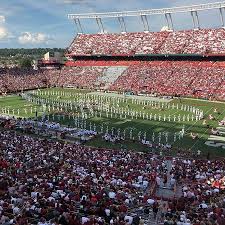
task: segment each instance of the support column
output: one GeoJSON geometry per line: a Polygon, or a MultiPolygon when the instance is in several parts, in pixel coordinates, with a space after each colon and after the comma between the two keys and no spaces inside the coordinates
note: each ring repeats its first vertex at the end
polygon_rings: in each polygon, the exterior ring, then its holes
{"type": "Polygon", "coordinates": [[[197,23],[197,24],[198,27],[196,28],[200,29],[200,24],[199,20],[198,13],[199,12],[195,11],[195,15],[197,23]]]}
{"type": "Polygon", "coordinates": [[[144,15],[145,20],[148,32],[149,30],[150,32],[150,29],[148,19],[146,15],[144,15]]]}
{"type": "Polygon", "coordinates": [[[106,32],[101,18],[100,17],[100,21],[99,19],[102,29],[103,33],[105,33],[106,32]]]}
{"type": "Polygon", "coordinates": [[[79,19],[78,18],[74,19],[74,20],[78,33],[83,33],[83,30],[79,19]]]}
{"type": "Polygon", "coordinates": [[[145,31],[149,31],[149,25],[148,20],[146,15],[141,15],[141,19],[143,24],[144,30],[145,31]]]}
{"type": "Polygon", "coordinates": [[[81,19],[77,19],[80,29],[81,33],[84,33],[83,30],[80,20],[81,19]]]}
{"type": "Polygon", "coordinates": [[[121,31],[122,32],[127,32],[125,22],[123,17],[117,17],[120,25],[121,31]]]}
{"type": "Polygon", "coordinates": [[[121,32],[123,32],[123,28],[121,22],[120,17],[117,17],[118,19],[121,32]]]}
{"type": "Polygon", "coordinates": [[[224,26],[224,21],[223,12],[224,8],[219,8],[220,13],[221,25],[223,28],[224,26]]]}
{"type": "Polygon", "coordinates": [[[96,18],[96,20],[100,33],[104,33],[104,31],[105,33],[104,28],[101,18],[96,18]]]}
{"type": "Polygon", "coordinates": [[[123,16],[121,19],[122,19],[122,23],[124,28],[124,32],[127,32],[125,21],[123,16]]]}
{"type": "Polygon", "coordinates": [[[170,25],[168,15],[166,12],[165,17],[167,24],[169,31],[170,29],[170,25]]]}
{"type": "Polygon", "coordinates": [[[194,29],[196,29],[196,25],[194,16],[194,12],[192,10],[191,12],[192,20],[194,29]]]}
{"type": "Polygon", "coordinates": [[[174,30],[174,27],[172,18],[171,13],[167,14],[169,15],[170,22],[172,30],[174,30]]]}

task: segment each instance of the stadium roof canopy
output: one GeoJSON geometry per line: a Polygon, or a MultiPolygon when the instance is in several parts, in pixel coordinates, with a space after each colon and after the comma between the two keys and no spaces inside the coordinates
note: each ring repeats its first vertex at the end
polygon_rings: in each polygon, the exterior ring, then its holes
{"type": "Polygon", "coordinates": [[[175,13],[189,12],[194,11],[198,11],[207,10],[224,8],[225,6],[225,2],[214,2],[216,3],[212,3],[196,5],[169,8],[155,9],[144,10],[132,11],[110,12],[100,13],[94,13],[74,14],[68,14],[68,18],[71,19],[81,19],[100,18],[105,18],[116,17],[127,16],[125,17],[131,16],[150,15],[162,14],[175,13]]]}
{"type": "Polygon", "coordinates": [[[68,18],[74,20],[78,30],[82,33],[83,33],[83,31],[80,20],[83,19],[95,19],[99,28],[101,33],[104,33],[104,29],[102,21],[103,18],[118,18],[118,19],[120,26],[122,32],[126,32],[126,26],[125,22],[123,18],[126,17],[141,17],[144,28],[145,31],[149,31],[149,28],[147,16],[150,15],[158,15],[162,14],[165,15],[165,16],[169,30],[173,30],[173,23],[171,14],[176,13],[182,13],[189,12],[191,13],[194,29],[199,29],[200,25],[198,15],[198,11],[217,9],[219,10],[220,17],[221,21],[221,26],[224,27],[224,15],[223,17],[225,6],[225,1],[221,2],[218,2],[205,4],[177,7],[170,8],[152,9],[145,10],[129,11],[114,12],[94,13],[71,14],[68,14],[68,18]]]}

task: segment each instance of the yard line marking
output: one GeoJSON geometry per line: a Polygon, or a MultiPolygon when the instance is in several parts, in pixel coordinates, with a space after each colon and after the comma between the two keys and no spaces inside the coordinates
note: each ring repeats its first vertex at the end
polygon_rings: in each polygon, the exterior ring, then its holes
{"type": "MultiPolygon", "coordinates": [[[[185,136],[187,133],[186,131],[190,130],[190,128],[192,128],[196,123],[200,121],[199,119],[198,121],[197,121],[187,128],[185,132],[185,136]]],[[[206,115],[209,111],[213,109],[213,107],[212,107],[204,114],[206,115]]]]}
{"type": "Polygon", "coordinates": [[[203,139],[201,139],[205,133],[210,129],[208,127],[203,134],[198,138],[199,139],[195,141],[195,142],[190,149],[191,151],[193,147],[201,140],[203,139]]]}

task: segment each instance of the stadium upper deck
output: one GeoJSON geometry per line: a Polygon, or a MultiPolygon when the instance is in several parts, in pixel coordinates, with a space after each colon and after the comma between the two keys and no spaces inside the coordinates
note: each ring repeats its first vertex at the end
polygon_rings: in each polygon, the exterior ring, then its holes
{"type": "Polygon", "coordinates": [[[225,54],[225,29],[221,28],[219,29],[204,29],[194,30],[180,31],[146,32],[129,33],[109,34],[79,34],[74,40],[70,46],[68,50],[69,54],[74,56],[83,55],[113,55],[111,56],[120,55],[159,54],[198,54],[202,55],[213,54],[225,54]]]}
{"type": "Polygon", "coordinates": [[[153,54],[185,54],[214,55],[222,54],[225,55],[225,43],[224,16],[225,2],[217,2],[213,3],[170,8],[154,9],[133,11],[113,12],[97,13],[75,14],[69,14],[67,18],[74,20],[78,33],[68,49],[68,56],[90,56],[94,55],[121,56],[144,55],[153,54]],[[199,11],[206,11],[207,10],[217,10],[220,18],[221,28],[217,29],[200,29],[199,11]],[[174,31],[174,18],[172,18],[175,13],[190,13],[190,21],[192,17],[193,29],[178,31],[174,31]],[[161,25],[167,27],[167,31],[157,32],[150,32],[150,29],[148,21],[148,16],[152,17],[156,15],[166,16],[165,17],[166,24],[161,25]],[[140,17],[143,25],[143,32],[128,33],[127,28],[127,24],[130,17],[140,17]],[[83,34],[83,19],[95,19],[99,29],[99,34],[83,34]],[[117,20],[120,27],[121,33],[107,33],[103,22],[105,18],[117,20]],[[126,16],[126,23],[124,19],[126,16]]]}

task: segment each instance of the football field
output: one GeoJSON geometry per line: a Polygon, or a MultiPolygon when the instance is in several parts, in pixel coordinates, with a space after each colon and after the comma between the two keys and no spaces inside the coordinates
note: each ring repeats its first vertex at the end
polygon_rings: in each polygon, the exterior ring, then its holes
{"type": "Polygon", "coordinates": [[[225,104],[221,102],[212,102],[203,100],[189,99],[179,99],[159,98],[148,96],[121,95],[113,93],[92,92],[87,90],[83,90],[60,88],[50,88],[26,92],[22,95],[13,95],[0,98],[0,113],[3,115],[9,115],[17,117],[21,117],[32,118],[40,120],[44,118],[50,121],[55,121],[66,126],[75,127],[80,129],[95,130],[100,135],[85,144],[98,147],[117,148],[124,148],[145,151],[149,150],[147,146],[141,143],[142,140],[157,144],[168,144],[172,146],[171,154],[175,155],[179,151],[186,151],[190,150],[194,152],[200,149],[205,156],[209,153],[213,156],[225,156],[225,128],[218,123],[225,118],[225,104]],[[101,136],[105,133],[122,136],[126,139],[121,143],[113,143],[105,142],[101,136]],[[212,135],[211,132],[212,127],[220,132],[219,136],[212,135]]]}

